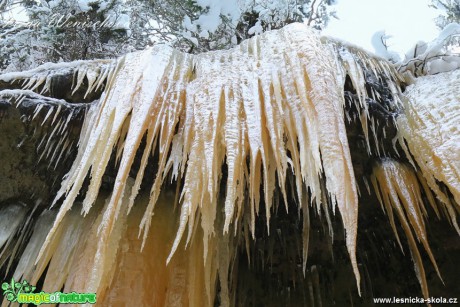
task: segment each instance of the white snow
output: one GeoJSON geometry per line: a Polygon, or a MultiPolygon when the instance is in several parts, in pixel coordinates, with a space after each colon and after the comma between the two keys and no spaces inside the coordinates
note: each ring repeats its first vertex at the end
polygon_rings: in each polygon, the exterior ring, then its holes
{"type": "Polygon", "coordinates": [[[417,78],[415,84],[407,88],[406,92],[407,100],[405,104],[406,117],[399,117],[398,122],[402,145],[404,139],[408,144],[408,148],[422,171],[431,189],[436,192],[437,197],[445,204],[449,203],[448,197],[440,190],[436,181],[441,182],[446,185],[452,194],[457,204],[460,204],[460,95],[457,87],[460,82],[460,69],[450,72],[442,73],[435,75],[417,78]]]}
{"type": "Polygon", "coordinates": [[[257,34],[257,35],[262,33],[263,31],[263,29],[261,25],[261,21],[259,20],[258,20],[255,25],[248,30],[248,34],[250,35],[257,34]]]}
{"type": "Polygon", "coordinates": [[[33,91],[41,85],[44,85],[40,94],[46,93],[50,90],[51,80],[54,76],[72,73],[76,76],[76,82],[73,86],[73,93],[79,88],[85,79],[88,83],[88,88],[85,95],[85,98],[88,93],[100,88],[105,80],[110,77],[110,74],[114,72],[116,61],[114,60],[97,60],[83,61],[79,61],[56,63],[46,63],[34,69],[28,71],[0,74],[0,80],[7,82],[22,82],[22,86],[23,90],[29,90],[33,91]]]}
{"type": "Polygon", "coordinates": [[[82,12],[86,12],[90,10],[91,8],[90,3],[94,3],[96,1],[92,0],[78,0],[78,2],[77,4],[80,9],[82,12]]]}
{"type": "Polygon", "coordinates": [[[398,53],[388,50],[387,40],[392,37],[385,34],[385,31],[376,31],[378,32],[374,33],[371,39],[372,46],[373,46],[377,55],[382,57],[394,63],[399,62],[400,60],[398,53]]]}
{"type": "Polygon", "coordinates": [[[130,16],[126,14],[118,14],[116,18],[114,19],[115,21],[115,25],[111,28],[114,29],[120,29],[129,30],[130,28],[130,16]]]}
{"type": "Polygon", "coordinates": [[[44,75],[54,74],[56,75],[60,74],[64,74],[71,70],[84,69],[89,66],[98,67],[98,69],[102,68],[107,65],[113,65],[114,60],[76,60],[78,61],[55,63],[46,63],[39,66],[33,69],[27,71],[17,72],[12,72],[0,74],[0,80],[7,82],[10,82],[14,80],[18,80],[35,78],[39,78],[44,75]]]}
{"type": "Polygon", "coordinates": [[[451,23],[444,28],[436,39],[429,43],[420,42],[407,53],[404,62],[400,62],[400,72],[411,71],[415,76],[436,74],[442,72],[447,72],[460,68],[460,54],[457,50],[459,42],[457,38],[460,34],[460,24],[455,23],[451,23]]]}

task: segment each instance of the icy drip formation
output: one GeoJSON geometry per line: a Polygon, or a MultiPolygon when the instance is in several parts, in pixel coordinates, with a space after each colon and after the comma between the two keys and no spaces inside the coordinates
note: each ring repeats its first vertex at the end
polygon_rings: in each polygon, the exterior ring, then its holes
{"type": "Polygon", "coordinates": [[[428,287],[423,263],[415,238],[422,244],[436,270],[437,274],[441,278],[435,259],[430,249],[424,220],[427,216],[427,212],[424,203],[422,195],[426,196],[427,201],[439,217],[439,208],[433,196],[424,179],[418,176],[409,166],[390,160],[385,160],[380,164],[376,165],[373,170],[371,180],[377,196],[382,208],[388,216],[389,221],[401,250],[403,250],[397,230],[394,215],[396,215],[406,237],[411,254],[415,267],[416,274],[421,286],[423,294],[425,298],[429,298],[428,287]]]}
{"type": "Polygon", "coordinates": [[[225,215],[224,232],[228,231],[230,224],[241,222],[244,204],[251,206],[251,227],[254,232],[254,221],[259,210],[261,185],[268,219],[277,181],[282,195],[287,202],[285,187],[286,177],[289,167],[295,175],[297,196],[301,201],[310,189],[312,201],[319,210],[321,202],[327,196],[340,209],[347,235],[346,242],[359,286],[359,276],[355,255],[355,245],[357,226],[357,195],[343,117],[342,84],[337,84],[335,56],[321,44],[318,36],[302,25],[295,24],[282,29],[248,40],[234,50],[209,53],[197,56],[186,55],[162,46],[139,53],[129,54],[119,60],[98,105],[89,114],[81,135],[78,155],[56,198],[66,196],[47,240],[48,245],[55,240],[56,230],[73,204],[86,176],[90,172],[91,180],[83,205],[83,212],[87,215],[97,196],[103,175],[113,149],[117,147],[119,166],[113,192],[107,205],[98,232],[102,241],[107,241],[114,228],[115,222],[125,210],[121,201],[125,193],[129,193],[128,213],[134,203],[149,156],[155,149],[159,151],[158,173],[151,189],[151,198],[141,223],[145,241],[161,186],[169,174],[175,179],[182,179],[180,224],[168,261],[176,250],[188,225],[187,243],[191,239],[197,221],[201,220],[206,258],[209,240],[213,237],[218,198],[225,193],[225,215]],[[126,183],[135,155],[144,136],[146,136],[146,145],[132,190],[125,191],[126,183]],[[223,163],[227,164],[228,176],[225,192],[219,190],[223,163]],[[326,190],[320,185],[325,179],[326,190]]]}
{"type": "Polygon", "coordinates": [[[3,206],[0,210],[0,245],[1,249],[0,256],[0,267],[4,267],[6,264],[6,271],[9,271],[12,264],[13,260],[10,256],[13,252],[19,248],[23,242],[26,235],[26,232],[21,227],[21,223],[23,223],[26,218],[27,209],[25,205],[17,204],[10,206],[3,206]],[[16,238],[15,234],[17,233],[21,233],[16,238]]]}
{"type": "MultiPolygon", "coordinates": [[[[13,259],[18,259],[13,276],[15,280],[25,279],[36,285],[46,272],[42,287],[43,291],[53,292],[60,288],[65,292],[84,292],[89,290],[97,292],[98,304],[102,306],[125,306],[127,301],[136,306],[212,306],[214,301],[217,273],[219,274],[221,289],[220,295],[222,306],[229,306],[232,293],[228,292],[230,279],[228,271],[235,255],[237,244],[231,236],[219,234],[210,240],[208,258],[213,260],[203,264],[203,248],[202,231],[198,230],[187,250],[183,241],[169,265],[165,265],[171,243],[175,235],[175,229],[169,224],[178,217],[173,206],[175,195],[171,193],[164,193],[159,197],[149,234],[149,240],[145,241],[144,253],[139,253],[143,241],[138,236],[138,229],[145,207],[149,200],[145,195],[138,198],[130,215],[126,214],[129,200],[126,195],[123,199],[124,206],[111,234],[103,241],[98,234],[98,228],[108,204],[104,199],[109,195],[103,194],[97,199],[90,213],[83,220],[78,210],[70,210],[56,230],[55,239],[48,246],[41,258],[35,263],[40,248],[43,244],[57,214],[57,210],[46,210],[36,220],[32,229],[30,221],[25,215],[30,212],[26,206],[18,205],[5,205],[0,211],[0,226],[9,224],[10,228],[0,227],[0,244],[3,248],[0,257],[0,266],[7,265],[10,270],[13,259]],[[23,253],[16,255],[22,248],[23,243],[27,243],[23,253]],[[31,237],[25,242],[28,233],[32,233],[31,237]]],[[[8,302],[4,299],[2,306],[9,306],[8,302]]],[[[132,187],[132,179],[127,183],[132,187]]]]}
{"type": "Polygon", "coordinates": [[[460,69],[456,71],[418,78],[413,86],[409,86],[406,92],[405,109],[406,116],[402,116],[398,119],[399,139],[407,157],[413,157],[412,163],[419,167],[426,181],[435,194],[438,200],[442,202],[448,211],[451,220],[460,234],[460,230],[456,221],[456,210],[460,209],[460,102],[460,95],[458,91],[458,85],[460,81],[460,69]]]}
{"type": "Polygon", "coordinates": [[[83,118],[85,110],[90,106],[86,104],[78,106],[76,104],[68,103],[64,100],[51,98],[40,95],[31,90],[17,89],[13,90],[4,90],[0,91],[0,97],[6,100],[13,105],[18,108],[22,105],[28,103],[30,98],[36,104],[32,113],[21,116],[23,121],[32,124],[33,129],[32,136],[38,136],[39,138],[36,148],[39,157],[38,161],[45,160],[48,162],[48,167],[52,166],[56,169],[60,162],[67,160],[75,145],[72,131],[69,127],[78,117],[83,118]]]}
{"type": "Polygon", "coordinates": [[[403,101],[404,105],[404,113],[399,116],[397,120],[399,142],[413,168],[403,164],[387,160],[374,167],[372,178],[372,182],[378,198],[384,210],[387,214],[397,240],[402,249],[395,222],[394,213],[397,217],[407,239],[417,276],[421,285],[423,296],[429,297],[428,288],[422,260],[418,247],[417,241],[422,244],[440,278],[441,276],[430,248],[425,227],[425,219],[429,215],[424,205],[430,205],[438,218],[447,218],[460,235],[460,229],[457,222],[457,214],[460,202],[460,136],[459,132],[460,120],[460,98],[458,94],[458,84],[460,80],[460,70],[418,78],[415,83],[407,88],[403,101]]]}
{"type": "Polygon", "coordinates": [[[61,76],[73,75],[73,88],[69,91],[72,95],[85,84],[87,86],[84,98],[91,93],[102,89],[109,76],[114,72],[116,61],[112,60],[95,60],[91,61],[77,61],[66,63],[48,63],[29,71],[0,74],[0,81],[21,85],[22,89],[0,90],[0,97],[6,100],[18,108],[24,105],[24,101],[32,100],[36,106],[32,112],[23,116],[22,120],[33,124],[33,135],[39,137],[36,150],[39,155],[39,161],[44,160],[48,161],[48,166],[56,168],[59,163],[67,159],[75,146],[72,130],[68,127],[76,118],[80,117],[89,105],[69,103],[64,100],[47,97],[42,95],[51,94],[54,80],[59,80],[61,76]]]}
{"type": "MultiPolygon", "coordinates": [[[[377,78],[381,80],[382,84],[385,84],[392,95],[391,101],[384,101],[389,111],[398,111],[402,109],[402,105],[400,99],[401,93],[400,88],[400,84],[404,81],[402,77],[389,62],[378,57],[370,55],[362,49],[345,42],[323,38],[326,45],[330,48],[335,57],[337,73],[336,74],[338,84],[344,85],[347,77],[350,78],[353,88],[356,92],[357,100],[354,101],[358,114],[365,140],[367,149],[369,155],[385,156],[384,150],[380,139],[377,135],[377,124],[369,110],[369,106],[366,99],[370,98],[374,101],[381,101],[385,99],[372,87],[365,87],[371,82],[379,83],[377,78]],[[373,139],[376,146],[371,146],[370,139],[373,139]]],[[[341,86],[341,96],[344,96],[344,86],[341,86]]],[[[346,114],[348,121],[351,121],[350,114],[346,114]]]]}
{"type": "Polygon", "coordinates": [[[45,94],[51,92],[52,82],[53,78],[60,75],[64,75],[70,72],[74,72],[74,81],[72,93],[73,94],[77,91],[86,79],[88,85],[85,97],[92,91],[97,91],[104,83],[114,69],[115,60],[93,60],[91,61],[78,61],[63,63],[47,63],[29,71],[21,72],[13,72],[0,75],[0,81],[9,82],[21,82],[22,88],[24,90],[28,90],[35,91],[41,87],[40,94],[45,94]]]}

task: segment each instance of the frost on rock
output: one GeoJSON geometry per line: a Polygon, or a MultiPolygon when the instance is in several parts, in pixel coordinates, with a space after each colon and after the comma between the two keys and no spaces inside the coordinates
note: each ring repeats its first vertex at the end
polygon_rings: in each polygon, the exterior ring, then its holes
{"type": "MultiPolygon", "coordinates": [[[[227,232],[231,224],[243,223],[243,206],[250,206],[252,233],[262,194],[269,221],[274,189],[279,188],[286,202],[286,177],[289,170],[296,175],[297,198],[315,204],[319,209],[322,200],[328,198],[339,208],[346,231],[346,242],[358,284],[359,276],[356,259],[357,208],[357,193],[345,129],[342,86],[336,76],[336,61],[331,51],[322,44],[318,36],[303,25],[293,24],[281,30],[262,35],[244,42],[233,50],[208,53],[195,56],[183,54],[163,46],[127,55],[117,61],[115,72],[108,81],[106,89],[97,106],[91,110],[81,134],[78,155],[54,201],[66,196],[44,246],[50,245],[56,238],[56,233],[67,212],[71,209],[87,175],[91,178],[81,212],[88,214],[98,194],[102,177],[114,148],[119,154],[119,166],[112,194],[104,212],[98,231],[105,236],[112,232],[121,212],[125,212],[123,195],[129,195],[128,213],[132,208],[139,190],[149,155],[157,149],[159,153],[158,170],[152,187],[150,200],[140,224],[145,241],[162,184],[170,176],[182,180],[180,224],[168,261],[177,249],[185,232],[188,243],[197,231],[195,225],[200,222],[203,235],[205,262],[209,243],[217,232],[227,232]],[[146,144],[132,189],[125,187],[136,154],[144,135],[146,144]],[[225,218],[223,229],[215,229],[217,206],[222,197],[224,202],[225,218]],[[220,191],[223,162],[229,171],[225,191],[220,191]],[[308,188],[312,197],[308,200],[304,197],[308,188]]],[[[47,250],[42,247],[41,256],[47,250]]]]}
{"type": "Polygon", "coordinates": [[[420,169],[429,186],[434,192],[438,200],[444,204],[459,233],[460,231],[455,220],[456,212],[459,208],[460,200],[460,135],[459,131],[460,123],[460,96],[458,92],[458,85],[460,81],[460,70],[418,78],[414,84],[407,88],[406,92],[405,107],[405,116],[401,116],[397,121],[399,132],[399,140],[408,157],[413,157],[412,163],[417,165],[420,169]]]}

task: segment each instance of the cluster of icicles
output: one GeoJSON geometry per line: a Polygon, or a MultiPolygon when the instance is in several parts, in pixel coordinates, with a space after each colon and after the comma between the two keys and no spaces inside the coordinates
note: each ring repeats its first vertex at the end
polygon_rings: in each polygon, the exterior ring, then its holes
{"type": "MultiPolygon", "coordinates": [[[[101,302],[114,303],[124,295],[133,296],[126,287],[140,277],[144,266],[159,274],[143,282],[145,287],[158,288],[155,300],[159,305],[183,304],[212,306],[216,281],[219,275],[222,306],[231,304],[227,280],[236,251],[235,243],[244,223],[254,235],[255,222],[262,200],[269,223],[275,189],[279,190],[286,204],[290,196],[298,199],[300,208],[307,215],[308,206],[315,206],[318,212],[338,207],[346,232],[346,243],[359,289],[360,279],[356,256],[358,194],[345,127],[343,90],[346,76],[350,78],[358,96],[357,109],[361,110],[360,119],[370,153],[369,137],[376,136],[373,121],[367,110],[364,68],[385,77],[395,98],[394,105],[402,108],[399,90],[400,75],[386,62],[370,56],[361,50],[328,40],[324,40],[303,25],[295,24],[245,41],[235,49],[196,55],[185,54],[163,46],[127,55],[114,62],[75,64],[78,88],[86,78],[89,92],[106,81],[106,88],[100,100],[89,109],[80,137],[78,154],[55,199],[61,205],[57,217],[48,212],[41,216],[30,242],[13,275],[36,283],[49,263],[44,290],[69,289],[81,292],[97,292],[101,302]],[[115,150],[118,169],[112,193],[108,195],[99,195],[103,175],[115,150]],[[157,151],[158,157],[157,171],[148,197],[139,193],[149,159],[157,151]],[[176,196],[162,192],[162,185],[177,180],[179,189],[176,196]],[[294,174],[295,195],[288,195],[286,184],[288,171],[294,174]],[[89,174],[91,179],[82,204],[75,202],[89,174]],[[140,155],[140,165],[134,179],[130,175],[136,154],[140,155]],[[177,203],[181,206],[177,226],[171,222],[176,216],[171,208],[177,203]],[[128,251],[143,249],[144,254],[131,261],[128,251]],[[226,168],[225,192],[221,190],[223,164],[226,168]],[[187,278],[198,276],[191,284],[204,290],[189,289],[187,278]],[[178,293],[168,296],[167,289],[178,293]],[[106,295],[110,285],[114,293],[106,295]],[[142,240],[137,238],[137,226],[142,240]],[[82,219],[77,210],[86,216],[82,219]]],[[[422,192],[438,214],[441,207],[457,229],[456,214],[460,201],[458,156],[450,155],[448,146],[459,146],[458,134],[438,157],[443,165],[427,161],[438,149],[436,144],[428,144],[421,128],[426,121],[406,98],[410,117],[400,116],[400,141],[408,157],[414,156],[413,168],[387,161],[374,168],[372,183],[398,237],[392,211],[395,211],[407,237],[424,295],[428,296],[422,263],[413,234],[420,240],[436,266],[426,238],[422,192]],[[439,182],[446,184],[442,190],[439,182]]],[[[27,79],[29,90],[44,84],[43,91],[47,91],[46,80],[61,67],[48,67],[47,73],[13,77],[27,79]]],[[[21,227],[19,222],[3,238],[2,246],[21,227]]],[[[304,239],[304,271],[308,247],[308,231],[304,239]]],[[[452,116],[450,127],[460,127],[459,117],[452,116]]],[[[304,232],[309,229],[309,219],[304,219],[304,232]]],[[[438,132],[434,126],[432,133],[435,140],[438,132]]],[[[18,206],[13,212],[24,210],[18,206]]]]}

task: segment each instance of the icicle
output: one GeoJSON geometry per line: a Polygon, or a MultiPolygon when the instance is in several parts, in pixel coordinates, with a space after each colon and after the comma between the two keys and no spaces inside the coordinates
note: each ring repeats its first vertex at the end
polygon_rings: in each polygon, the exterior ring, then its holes
{"type": "Polygon", "coordinates": [[[22,81],[24,90],[36,91],[42,84],[43,86],[39,94],[50,92],[51,86],[51,81],[54,77],[67,74],[73,72],[77,73],[77,82],[73,89],[72,94],[76,92],[83,83],[85,78],[88,82],[88,86],[85,97],[91,92],[98,89],[115,68],[114,64],[115,60],[93,60],[89,61],[77,61],[65,63],[47,63],[28,71],[7,73],[0,75],[0,80],[6,82],[22,81]]]}
{"type": "Polygon", "coordinates": [[[41,105],[38,105],[34,111],[34,116],[33,114],[32,120],[34,120],[36,116],[40,113],[40,111],[44,106],[44,104],[39,104],[41,105]]]}
{"type": "MultiPolygon", "coordinates": [[[[73,87],[73,90],[71,94],[72,95],[78,90],[83,83],[83,81],[87,74],[88,69],[86,68],[88,67],[78,67],[74,74],[76,74],[76,83],[73,87]]],[[[93,78],[94,80],[94,77],[91,73],[91,75],[93,78]]],[[[86,93],[85,96],[86,98],[86,93]]]]}
{"type": "Polygon", "coordinates": [[[302,235],[303,243],[303,250],[302,254],[303,258],[303,273],[305,277],[307,260],[308,257],[310,229],[310,217],[309,208],[307,202],[308,201],[304,198],[302,201],[303,207],[302,211],[303,217],[303,231],[302,235]]]}
{"type": "MultiPolygon", "coordinates": [[[[382,206],[384,206],[394,232],[400,246],[402,248],[393,218],[393,209],[397,216],[406,236],[414,263],[416,272],[425,298],[429,298],[428,288],[423,263],[414,238],[414,233],[419,242],[421,242],[431,261],[439,277],[441,278],[436,262],[429,246],[422,213],[425,209],[417,176],[409,167],[389,160],[385,160],[374,168],[372,178],[373,185],[382,206]]],[[[428,196],[429,200],[433,196],[428,196]]]]}
{"type": "MultiPolygon", "coordinates": [[[[28,244],[21,257],[15,271],[13,276],[15,280],[25,279],[31,282],[31,284],[36,284],[39,278],[31,279],[34,274],[35,268],[34,264],[41,247],[47,236],[52,225],[52,221],[55,217],[56,213],[55,211],[51,211],[45,210],[36,221],[32,236],[29,240],[28,244]]],[[[35,276],[40,276],[42,272],[38,272],[35,276]]]]}
{"type": "MultiPolygon", "coordinates": [[[[4,267],[2,266],[8,261],[6,268],[6,274],[8,274],[12,264],[15,260],[19,258],[18,251],[25,243],[25,239],[28,238],[30,228],[33,215],[42,201],[38,200],[32,210],[27,210],[25,206],[22,212],[18,212],[18,214],[13,217],[10,216],[10,221],[13,221],[11,231],[8,238],[7,243],[3,245],[2,250],[0,254],[0,266],[4,267]],[[14,233],[14,228],[17,230],[14,233]]],[[[8,213],[14,205],[7,207],[2,213],[2,217],[6,212],[6,217],[8,217],[8,213]]]]}
{"type": "MultiPolygon", "coordinates": [[[[357,94],[357,101],[354,101],[356,109],[361,111],[359,115],[362,128],[365,137],[366,145],[369,155],[373,149],[377,151],[377,155],[380,155],[379,150],[378,141],[375,142],[377,148],[371,148],[369,140],[370,137],[368,120],[372,120],[366,101],[368,97],[368,93],[366,89],[365,71],[371,72],[376,77],[382,76],[386,78],[388,86],[393,97],[393,101],[389,101],[390,108],[394,110],[400,110],[403,106],[399,99],[400,93],[399,86],[403,81],[402,76],[398,73],[394,67],[389,65],[387,61],[371,55],[358,47],[346,44],[346,43],[327,38],[322,39],[332,51],[335,56],[336,65],[338,72],[336,75],[337,79],[343,90],[347,75],[350,79],[357,94]]],[[[371,123],[371,131],[375,137],[375,125],[371,123]]],[[[370,94],[375,94],[373,89],[370,94]]]]}
{"type": "MultiPolygon", "coordinates": [[[[260,165],[264,171],[264,187],[268,219],[276,174],[285,199],[285,178],[289,160],[286,153],[283,138],[285,122],[297,123],[287,131],[291,145],[294,173],[301,175],[313,192],[318,204],[320,198],[319,174],[324,170],[329,193],[336,199],[347,230],[347,244],[358,280],[359,276],[356,265],[354,243],[356,236],[357,196],[341,110],[343,104],[338,87],[326,96],[322,94],[325,84],[334,84],[334,72],[330,54],[325,54],[318,38],[298,25],[284,31],[299,32],[294,36],[286,35],[281,30],[278,37],[265,36],[254,40],[263,40],[264,45],[278,45],[279,39],[287,39],[291,49],[279,50],[267,48],[259,55],[261,64],[250,79],[259,81],[241,91],[235,75],[243,75],[236,71],[232,73],[230,67],[246,67],[252,61],[250,56],[242,52],[246,47],[227,52],[198,56],[194,81],[187,86],[186,106],[183,140],[183,153],[188,158],[186,170],[181,170],[185,177],[184,185],[181,223],[171,254],[175,251],[186,225],[189,224],[188,240],[190,240],[197,209],[201,213],[202,225],[204,232],[205,256],[207,242],[214,230],[215,208],[219,184],[219,172],[225,153],[229,174],[227,186],[225,231],[234,219],[233,210],[242,199],[246,180],[242,166],[249,151],[252,157],[250,173],[258,171],[260,165]],[[267,122],[268,131],[246,124],[245,118],[252,116],[252,110],[262,110],[253,117],[260,123],[267,122]],[[315,76],[317,69],[313,63],[323,63],[325,70],[320,78],[315,76]],[[298,152],[294,142],[298,138],[301,147],[308,146],[312,153],[306,155],[307,149],[298,152]],[[293,73],[279,68],[284,60],[290,63],[293,73]],[[291,120],[290,116],[298,116],[296,110],[307,110],[307,116],[291,120]],[[207,134],[217,132],[225,118],[225,134],[207,134]],[[261,101],[260,109],[250,101],[261,101]],[[279,65],[273,64],[268,59],[278,59],[279,65]],[[292,113],[283,112],[284,108],[293,109],[292,113]],[[323,163],[319,160],[321,150],[323,163]],[[226,108],[218,107],[222,102],[226,108]],[[280,59],[277,54],[285,54],[280,59]]],[[[160,54],[158,50],[143,52],[148,57],[152,54],[159,54],[149,60],[139,61],[135,56],[119,66],[119,72],[115,79],[109,82],[107,94],[101,101],[99,114],[82,134],[84,136],[79,156],[57,196],[68,193],[51,233],[59,224],[65,213],[71,206],[90,167],[93,176],[83,207],[87,213],[96,196],[102,175],[127,115],[133,111],[127,134],[123,150],[113,196],[108,206],[115,210],[109,221],[118,216],[119,197],[123,194],[123,185],[140,141],[148,127],[145,120],[139,121],[142,115],[154,118],[149,110],[153,101],[157,101],[159,115],[166,107],[160,105],[170,102],[156,97],[160,95],[168,96],[167,92],[160,91],[164,72],[157,76],[157,86],[152,84],[147,72],[142,69],[137,72],[141,77],[133,77],[133,67],[140,62],[164,64],[178,56],[169,52],[160,54]],[[97,144],[105,144],[103,149],[97,144]]],[[[156,202],[157,192],[165,175],[161,173],[168,160],[161,157],[160,169],[152,191],[152,203],[156,202]]],[[[259,181],[257,173],[252,175],[250,182],[253,207],[258,207],[259,181]]],[[[152,139],[157,137],[157,125],[149,127],[149,144],[153,144],[152,139]]],[[[147,234],[151,214],[147,212],[141,224],[147,234]]],[[[165,146],[169,147],[173,139],[172,134],[168,133],[165,146]]],[[[77,85],[81,83],[84,70],[79,70],[77,85]]],[[[173,131],[175,125],[168,125],[164,131],[173,131]]],[[[142,163],[145,167],[146,157],[142,163]]]]}
{"type": "MultiPolygon", "coordinates": [[[[179,226],[169,254],[164,260],[173,264],[173,256],[187,246],[194,249],[200,246],[203,252],[193,252],[193,262],[200,256],[205,264],[214,265],[216,238],[229,234],[230,229],[241,227],[245,218],[249,219],[253,236],[262,190],[268,224],[277,207],[279,194],[287,205],[286,181],[289,173],[294,173],[295,190],[305,215],[314,203],[318,213],[330,202],[333,210],[337,205],[344,224],[347,246],[359,290],[360,278],[356,257],[358,197],[345,128],[343,109],[343,80],[337,79],[337,60],[316,34],[303,25],[293,24],[281,30],[264,34],[244,42],[235,49],[192,56],[183,54],[162,46],[127,55],[108,68],[101,67],[101,62],[57,67],[48,74],[55,74],[65,67],[76,74],[75,92],[88,79],[88,90],[101,85],[102,79],[107,80],[105,91],[98,102],[88,111],[78,144],[78,154],[52,205],[64,197],[63,202],[39,255],[38,261],[49,259],[48,250],[58,250],[57,239],[66,234],[63,225],[88,174],[91,178],[82,206],[82,213],[89,216],[98,197],[103,175],[114,150],[119,164],[112,195],[98,218],[97,226],[90,226],[90,236],[101,235],[100,241],[89,243],[82,253],[94,256],[90,280],[86,283],[75,280],[71,282],[90,291],[99,290],[112,276],[103,267],[113,261],[108,245],[113,239],[117,246],[127,212],[133,208],[149,157],[152,153],[159,152],[157,171],[150,192],[150,199],[140,223],[140,231],[144,232],[141,248],[147,248],[152,218],[162,185],[169,175],[183,182],[180,198],[179,226]],[[145,136],[146,143],[139,171],[128,193],[126,183],[141,142],[145,136]],[[224,162],[228,171],[226,191],[220,191],[224,162]],[[221,199],[224,205],[224,222],[217,222],[217,214],[221,199]],[[310,205],[305,199],[308,189],[311,193],[310,205]],[[185,245],[182,238],[187,229],[185,245]],[[198,246],[198,235],[203,241],[198,246]]],[[[42,142],[43,156],[51,155],[54,161],[63,142],[42,142]]],[[[71,117],[71,112],[65,122],[62,118],[51,133],[65,137],[65,130],[71,117]]],[[[13,77],[26,80],[30,86],[37,81],[27,73],[13,77]]],[[[206,280],[212,280],[213,272],[205,267],[206,280]]],[[[354,76],[356,83],[363,81],[358,70],[354,76]]],[[[308,240],[304,235],[304,257],[307,253],[308,240]]],[[[368,65],[377,70],[380,64],[372,61],[368,65]]],[[[208,282],[206,293],[213,293],[213,286],[208,282]]],[[[201,300],[189,292],[192,301],[201,300]]],[[[305,232],[308,228],[308,221],[304,221],[305,232]]],[[[50,110],[43,123],[52,115],[50,110]]]]}
{"type": "Polygon", "coordinates": [[[405,116],[400,116],[397,121],[399,141],[407,156],[413,156],[416,162],[429,186],[434,192],[437,198],[447,206],[451,206],[449,198],[441,189],[438,182],[446,186],[452,195],[456,207],[460,210],[460,135],[459,131],[460,123],[460,101],[457,88],[460,77],[460,70],[452,72],[418,78],[414,84],[406,89],[405,116]]]}
{"type": "MultiPolygon", "coordinates": [[[[0,254],[0,260],[2,259],[8,248],[4,245],[8,245],[13,238],[15,233],[17,232],[22,223],[26,213],[28,211],[26,207],[22,204],[12,204],[4,206],[0,209],[0,248],[2,248],[2,252],[0,254]]],[[[2,266],[1,263],[0,261],[0,266],[2,266]]]]}
{"type": "Polygon", "coordinates": [[[54,115],[53,119],[52,120],[51,124],[52,126],[58,117],[58,115],[59,115],[62,108],[62,105],[58,105],[58,108],[54,115]]]}

